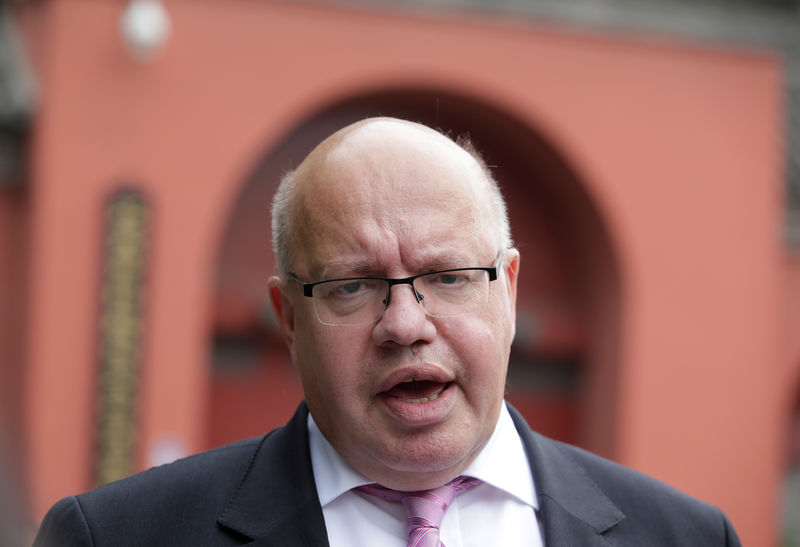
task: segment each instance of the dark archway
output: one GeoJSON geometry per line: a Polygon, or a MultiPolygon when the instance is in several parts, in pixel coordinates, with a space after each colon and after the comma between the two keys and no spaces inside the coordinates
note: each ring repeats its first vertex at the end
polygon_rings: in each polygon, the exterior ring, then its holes
{"type": "Polygon", "coordinates": [[[269,205],[279,177],[299,162],[323,137],[355,120],[378,115],[401,117],[434,126],[453,136],[467,133],[495,172],[508,202],[515,241],[522,254],[517,335],[512,352],[508,396],[535,428],[548,435],[582,445],[608,456],[613,456],[614,436],[615,365],[619,319],[619,277],[610,237],[599,212],[576,173],[542,135],[505,112],[465,96],[420,89],[390,90],[357,97],[329,106],[311,116],[264,156],[244,185],[222,243],[218,265],[209,444],[214,445],[281,424],[287,419],[302,395],[266,304],[266,279],[274,269],[269,236],[269,205]]]}
{"type": "Polygon", "coordinates": [[[797,518],[800,507],[800,382],[794,382],[795,388],[791,398],[791,404],[787,421],[786,436],[787,440],[781,497],[781,545],[791,546],[800,544],[800,523],[797,518]]]}

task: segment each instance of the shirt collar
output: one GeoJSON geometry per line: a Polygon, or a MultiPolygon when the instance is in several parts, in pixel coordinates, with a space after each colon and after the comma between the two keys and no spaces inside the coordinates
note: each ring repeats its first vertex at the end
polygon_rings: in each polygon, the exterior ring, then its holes
{"type": "Polygon", "coordinates": [[[309,411],[308,420],[309,444],[313,471],[320,503],[324,507],[342,494],[358,486],[368,484],[372,482],[349,465],[342,458],[322,434],[309,411]]]}
{"type": "MultiPolygon", "coordinates": [[[[505,404],[503,403],[495,430],[486,445],[462,474],[477,478],[485,483],[503,491],[536,509],[538,505],[532,471],[522,443],[505,404]]],[[[351,467],[336,451],[322,434],[309,412],[308,419],[309,442],[313,472],[321,505],[323,507],[338,497],[356,487],[373,482],[351,467]]]]}
{"type": "Polygon", "coordinates": [[[492,435],[484,448],[462,474],[478,478],[484,482],[513,496],[530,506],[538,510],[538,504],[533,474],[524,446],[506,406],[502,404],[498,422],[492,435]]]}

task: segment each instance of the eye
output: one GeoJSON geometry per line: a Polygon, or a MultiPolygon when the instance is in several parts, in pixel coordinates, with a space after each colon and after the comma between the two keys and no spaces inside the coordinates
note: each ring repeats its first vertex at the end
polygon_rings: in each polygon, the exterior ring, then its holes
{"type": "Polygon", "coordinates": [[[340,284],[335,291],[338,295],[351,295],[357,293],[365,288],[365,283],[361,280],[352,281],[340,284]]]}
{"type": "Polygon", "coordinates": [[[469,276],[466,271],[465,273],[457,272],[444,272],[430,276],[429,281],[431,283],[439,286],[451,288],[460,286],[469,281],[469,276]]]}
{"type": "Polygon", "coordinates": [[[321,298],[341,300],[347,300],[356,298],[369,297],[379,290],[379,281],[372,280],[368,278],[349,279],[338,281],[334,281],[322,284],[317,287],[319,292],[315,295],[321,298]]]}

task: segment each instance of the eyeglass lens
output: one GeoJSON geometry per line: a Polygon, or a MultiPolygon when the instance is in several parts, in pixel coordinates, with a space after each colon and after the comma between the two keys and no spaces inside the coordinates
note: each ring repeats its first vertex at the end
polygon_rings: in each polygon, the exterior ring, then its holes
{"type": "MultiPolygon", "coordinates": [[[[315,285],[313,291],[314,304],[318,318],[322,323],[332,325],[355,325],[373,322],[379,319],[390,302],[391,297],[390,284],[387,280],[371,278],[356,278],[344,280],[326,282],[315,285]]],[[[437,272],[420,276],[413,280],[415,296],[428,315],[442,317],[464,314],[478,310],[488,302],[489,280],[486,270],[476,270],[437,272]]]]}

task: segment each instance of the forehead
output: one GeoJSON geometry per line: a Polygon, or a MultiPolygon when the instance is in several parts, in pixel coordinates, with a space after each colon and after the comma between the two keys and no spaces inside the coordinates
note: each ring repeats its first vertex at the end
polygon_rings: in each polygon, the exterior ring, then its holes
{"type": "Polygon", "coordinates": [[[490,193],[481,168],[470,155],[445,137],[427,128],[401,123],[380,122],[363,126],[320,146],[298,170],[292,214],[295,226],[292,236],[293,256],[312,273],[331,264],[369,261],[384,262],[399,261],[409,267],[420,266],[412,262],[429,262],[447,257],[468,259],[482,255],[487,244],[484,240],[494,240],[490,193]]]}

